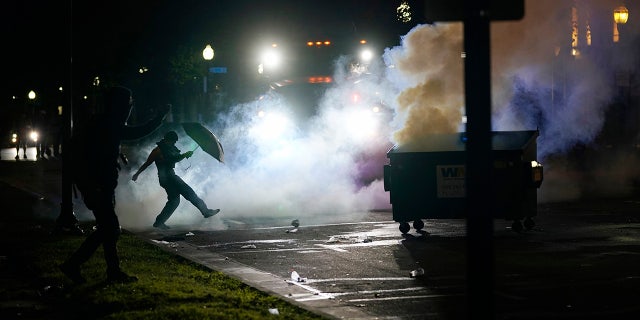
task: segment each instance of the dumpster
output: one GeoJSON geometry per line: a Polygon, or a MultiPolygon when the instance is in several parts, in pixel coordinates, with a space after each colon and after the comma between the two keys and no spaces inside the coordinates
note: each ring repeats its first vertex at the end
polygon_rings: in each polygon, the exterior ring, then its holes
{"type": "MultiPolygon", "coordinates": [[[[449,219],[466,218],[466,193],[465,182],[466,152],[465,148],[466,132],[448,134],[433,134],[416,143],[395,146],[387,152],[388,164],[384,166],[384,190],[390,192],[390,200],[394,221],[399,222],[399,229],[403,234],[410,230],[410,221],[418,232],[425,227],[422,219],[449,219]]],[[[537,211],[537,190],[541,185],[543,178],[542,165],[536,161],[537,149],[536,139],[540,133],[536,131],[492,131],[492,148],[491,153],[493,168],[492,190],[486,194],[494,198],[492,217],[513,221],[512,226],[514,231],[528,230],[534,227],[534,221],[537,211]]]]}

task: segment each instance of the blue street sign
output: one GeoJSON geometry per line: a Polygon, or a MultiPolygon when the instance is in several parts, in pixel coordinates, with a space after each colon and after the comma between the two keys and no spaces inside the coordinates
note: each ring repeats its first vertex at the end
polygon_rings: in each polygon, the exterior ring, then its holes
{"type": "Polygon", "coordinates": [[[209,67],[209,72],[212,73],[227,73],[227,68],[225,67],[211,67],[210,69],[209,67]]]}

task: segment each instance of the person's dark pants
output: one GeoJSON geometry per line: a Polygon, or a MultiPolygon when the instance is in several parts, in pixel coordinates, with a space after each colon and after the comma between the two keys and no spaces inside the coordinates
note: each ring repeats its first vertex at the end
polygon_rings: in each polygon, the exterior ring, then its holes
{"type": "Polygon", "coordinates": [[[107,275],[116,275],[120,272],[119,259],[117,249],[117,243],[121,230],[118,218],[115,212],[115,203],[114,190],[110,189],[105,191],[95,188],[91,190],[80,190],[84,201],[88,208],[92,210],[96,220],[96,229],[90,234],[76,251],[71,256],[67,261],[68,264],[79,266],[91,258],[97,249],[102,245],[107,266],[107,275]]]}
{"type": "Polygon", "coordinates": [[[181,195],[195,206],[204,215],[208,209],[203,200],[198,197],[193,189],[177,175],[172,175],[168,177],[160,179],[160,184],[165,190],[167,194],[167,201],[164,207],[160,213],[156,218],[156,223],[161,224],[165,223],[170,217],[178,206],[180,202],[180,197],[181,195]]]}

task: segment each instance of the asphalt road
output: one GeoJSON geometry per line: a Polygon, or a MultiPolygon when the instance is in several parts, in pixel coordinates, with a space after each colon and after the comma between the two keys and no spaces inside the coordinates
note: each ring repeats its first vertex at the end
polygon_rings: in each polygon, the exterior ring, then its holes
{"type": "MultiPolygon", "coordinates": [[[[225,222],[228,228],[224,230],[209,230],[181,225],[165,232],[150,228],[129,231],[162,248],[238,278],[246,283],[331,318],[360,319],[468,319],[466,312],[466,249],[465,220],[425,220],[424,233],[401,234],[390,212],[364,212],[353,215],[353,221],[317,225],[307,224],[302,219],[297,229],[290,224],[293,217],[260,221],[224,218],[224,211],[217,218],[225,222]],[[412,277],[410,272],[424,269],[424,274],[412,277]],[[300,279],[292,279],[293,270],[298,273],[300,279]]],[[[638,319],[640,295],[640,192],[635,192],[625,197],[594,198],[570,201],[539,204],[536,225],[532,230],[519,233],[512,231],[510,221],[495,220],[493,242],[495,319],[638,319]]],[[[2,160],[0,164],[2,181],[52,203],[59,203],[59,166],[55,162],[2,160]]]]}
{"type": "MultiPolygon", "coordinates": [[[[275,285],[265,285],[263,289],[339,318],[420,319],[466,319],[466,247],[465,220],[425,220],[425,232],[402,234],[388,212],[364,213],[362,220],[335,224],[305,225],[303,220],[297,229],[284,220],[252,222],[228,221],[229,230],[205,231],[186,228],[160,232],[152,229],[135,231],[142,237],[173,252],[198,260],[205,264],[213,258],[213,268],[225,268],[225,264],[233,263],[234,271],[240,265],[275,278],[275,285]],[[424,274],[413,278],[410,272],[424,269],[424,274]],[[297,272],[302,281],[291,280],[292,271],[297,272]],[[355,315],[344,312],[356,308],[355,315]]],[[[640,230],[640,197],[625,198],[584,200],[567,203],[540,204],[533,230],[518,233],[511,231],[511,221],[496,220],[494,227],[495,289],[495,319],[635,319],[640,311],[640,230]]],[[[235,275],[245,279],[246,270],[235,275]]]]}

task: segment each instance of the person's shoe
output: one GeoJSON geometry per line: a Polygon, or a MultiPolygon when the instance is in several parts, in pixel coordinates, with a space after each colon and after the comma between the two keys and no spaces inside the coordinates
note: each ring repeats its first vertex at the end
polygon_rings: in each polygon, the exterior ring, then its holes
{"type": "Polygon", "coordinates": [[[154,222],[153,227],[164,230],[166,230],[170,229],[170,227],[163,223],[154,222]]]}
{"type": "Polygon", "coordinates": [[[86,279],[81,275],[80,268],[79,266],[70,264],[66,262],[59,266],[59,267],[63,274],[77,284],[82,284],[86,282],[86,279]]]}
{"type": "Polygon", "coordinates": [[[107,278],[107,282],[110,283],[130,283],[138,281],[138,279],[136,276],[132,276],[125,273],[121,271],[117,271],[119,272],[108,274],[107,278]]]}
{"type": "Polygon", "coordinates": [[[19,160],[20,159],[19,155],[16,155],[15,158],[15,160],[19,160]]]}
{"type": "Polygon", "coordinates": [[[206,218],[208,218],[215,215],[220,212],[220,209],[209,209],[202,215],[206,218]]]}

